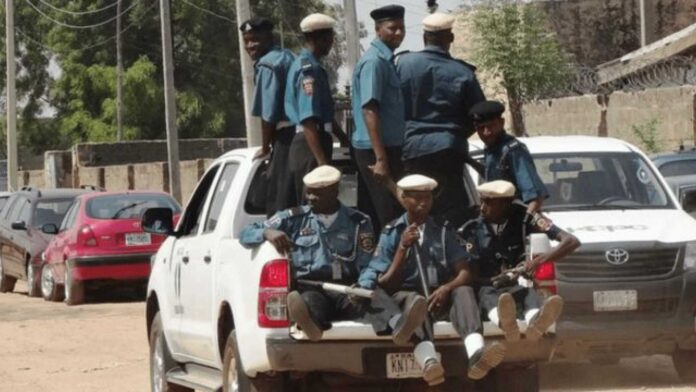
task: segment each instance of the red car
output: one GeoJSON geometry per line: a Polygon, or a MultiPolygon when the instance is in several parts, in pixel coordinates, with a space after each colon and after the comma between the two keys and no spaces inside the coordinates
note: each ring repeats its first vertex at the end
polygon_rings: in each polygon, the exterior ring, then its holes
{"type": "Polygon", "coordinates": [[[176,220],[180,212],[180,206],[171,196],[162,192],[104,192],[87,194],[77,197],[67,212],[59,228],[54,225],[47,225],[43,227],[44,232],[55,235],[42,255],[43,264],[40,289],[45,300],[58,301],[63,297],[68,305],[80,304],[85,301],[85,282],[92,281],[104,283],[125,282],[135,283],[137,287],[145,287],[150,271],[150,258],[158,249],[165,237],[143,232],[140,225],[141,214],[148,208],[163,207],[172,209],[176,220]]]}

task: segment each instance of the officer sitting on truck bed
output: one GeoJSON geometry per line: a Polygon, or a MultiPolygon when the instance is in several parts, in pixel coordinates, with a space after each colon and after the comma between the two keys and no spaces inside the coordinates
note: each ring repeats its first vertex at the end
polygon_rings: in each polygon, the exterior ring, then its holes
{"type": "MultiPolygon", "coordinates": [[[[338,199],[338,191],[341,172],[332,166],[324,165],[313,170],[304,177],[308,205],[281,211],[268,220],[247,226],[240,235],[240,243],[247,248],[256,246],[267,240],[281,253],[292,259],[293,278],[350,285],[355,283],[361,270],[366,267],[372,257],[375,243],[372,225],[368,216],[354,209],[344,206],[338,199]]],[[[376,290],[370,303],[365,304],[349,296],[300,285],[297,290],[288,294],[288,306],[290,319],[296,322],[310,340],[317,341],[321,339],[323,332],[331,327],[331,321],[361,319],[371,324],[378,335],[391,333],[395,344],[407,344],[414,331],[424,321],[426,304],[422,297],[402,312],[398,306],[384,291],[376,290]]]]}
{"type": "MultiPolygon", "coordinates": [[[[416,174],[404,177],[396,184],[402,193],[402,203],[408,212],[384,227],[373,259],[360,276],[359,283],[361,287],[372,288],[378,285],[386,289],[401,306],[407,305],[414,299],[431,292],[428,298],[429,311],[436,319],[449,319],[463,340],[468,358],[468,376],[472,379],[481,379],[504,358],[505,346],[496,343],[485,348],[479,311],[473,290],[467,285],[470,279],[469,266],[469,255],[461,248],[453,232],[435,222],[430,215],[433,199],[433,191],[437,186],[437,182],[431,178],[416,174]]],[[[437,357],[432,340],[433,336],[432,322],[427,322],[416,333],[415,359],[423,370],[425,379],[431,386],[444,382],[444,370],[437,357]]]]}
{"type": "Polygon", "coordinates": [[[520,333],[516,319],[524,319],[528,324],[525,338],[537,341],[559,317],[563,306],[563,299],[557,295],[548,296],[541,308],[539,296],[533,288],[524,287],[518,284],[518,277],[523,272],[533,272],[538,267],[547,262],[557,262],[575,250],[581,244],[576,237],[556,226],[547,218],[538,213],[531,215],[530,221],[525,224],[526,206],[514,202],[515,188],[510,182],[499,180],[482,184],[477,188],[481,201],[481,216],[466,223],[459,230],[460,239],[471,256],[471,264],[475,284],[478,289],[480,307],[492,322],[497,324],[503,331],[507,340],[512,341],[519,340],[520,333]],[[560,241],[557,246],[544,253],[535,255],[531,260],[525,260],[525,236],[529,233],[545,233],[550,239],[560,241]],[[515,270],[520,262],[525,263],[515,270]]]}

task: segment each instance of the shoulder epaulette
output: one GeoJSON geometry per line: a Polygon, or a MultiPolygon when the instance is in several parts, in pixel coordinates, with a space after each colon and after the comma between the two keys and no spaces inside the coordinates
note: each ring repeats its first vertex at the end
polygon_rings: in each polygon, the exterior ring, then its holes
{"type": "Polygon", "coordinates": [[[273,64],[265,62],[260,62],[256,64],[258,65],[256,66],[260,67],[264,67],[269,69],[273,71],[275,70],[275,68],[273,64]]]}
{"type": "Polygon", "coordinates": [[[309,211],[309,209],[302,206],[297,206],[299,207],[295,207],[288,209],[288,212],[289,216],[297,216],[307,214],[309,211]]]}
{"type": "Polygon", "coordinates": [[[362,224],[366,222],[366,221],[370,219],[368,215],[356,209],[350,208],[350,217],[357,223],[362,224]]]}
{"type": "Polygon", "coordinates": [[[313,66],[310,60],[306,58],[302,58],[301,61],[301,71],[305,73],[309,72],[312,70],[313,66]]]}
{"type": "Polygon", "coordinates": [[[468,229],[472,226],[476,224],[480,221],[480,218],[473,218],[475,219],[471,219],[462,225],[457,231],[457,233],[462,234],[468,229]]]}
{"type": "Polygon", "coordinates": [[[394,55],[392,60],[395,65],[398,64],[399,60],[402,55],[410,53],[410,51],[409,50],[405,50],[394,54],[394,55]]]}
{"type": "Polygon", "coordinates": [[[465,61],[460,59],[455,58],[453,59],[462,64],[468,68],[473,72],[477,71],[477,67],[465,61]]]}

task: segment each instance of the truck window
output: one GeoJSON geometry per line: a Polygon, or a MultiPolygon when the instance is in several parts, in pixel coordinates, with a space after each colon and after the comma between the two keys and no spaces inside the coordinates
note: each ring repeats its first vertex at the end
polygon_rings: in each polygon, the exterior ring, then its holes
{"type": "Polygon", "coordinates": [[[205,233],[214,231],[218,221],[225,200],[239,166],[238,162],[228,162],[225,166],[219,179],[214,193],[213,193],[211,202],[203,232],[205,233]]]}
{"type": "Polygon", "coordinates": [[[16,222],[18,221],[25,222],[27,225],[31,216],[31,203],[28,199],[24,199],[18,203],[17,206],[18,211],[15,219],[10,222],[16,222]]]}
{"type": "Polygon", "coordinates": [[[202,214],[205,203],[208,194],[211,189],[213,181],[221,165],[218,165],[211,167],[200,181],[189,202],[186,208],[178,229],[180,236],[191,236],[196,235],[202,219],[202,214]]]}

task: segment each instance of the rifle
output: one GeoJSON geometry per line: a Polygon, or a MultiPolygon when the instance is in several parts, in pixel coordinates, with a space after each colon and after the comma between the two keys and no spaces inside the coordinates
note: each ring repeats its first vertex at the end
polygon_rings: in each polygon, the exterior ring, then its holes
{"type": "Polygon", "coordinates": [[[302,279],[298,279],[297,282],[303,285],[320,288],[324,290],[343,294],[348,295],[352,295],[364,298],[372,299],[374,292],[371,290],[343,285],[339,284],[316,281],[302,279]]]}
{"type": "MultiPolygon", "coordinates": [[[[420,255],[420,248],[417,242],[415,242],[410,249],[415,253],[419,275],[420,277],[423,293],[427,302],[430,297],[430,292],[424,269],[420,255]]],[[[434,339],[432,328],[428,327],[424,329],[427,338],[431,341],[435,340],[434,339]]],[[[426,320],[429,325],[433,326],[434,324],[429,309],[426,313],[426,320]]]]}

